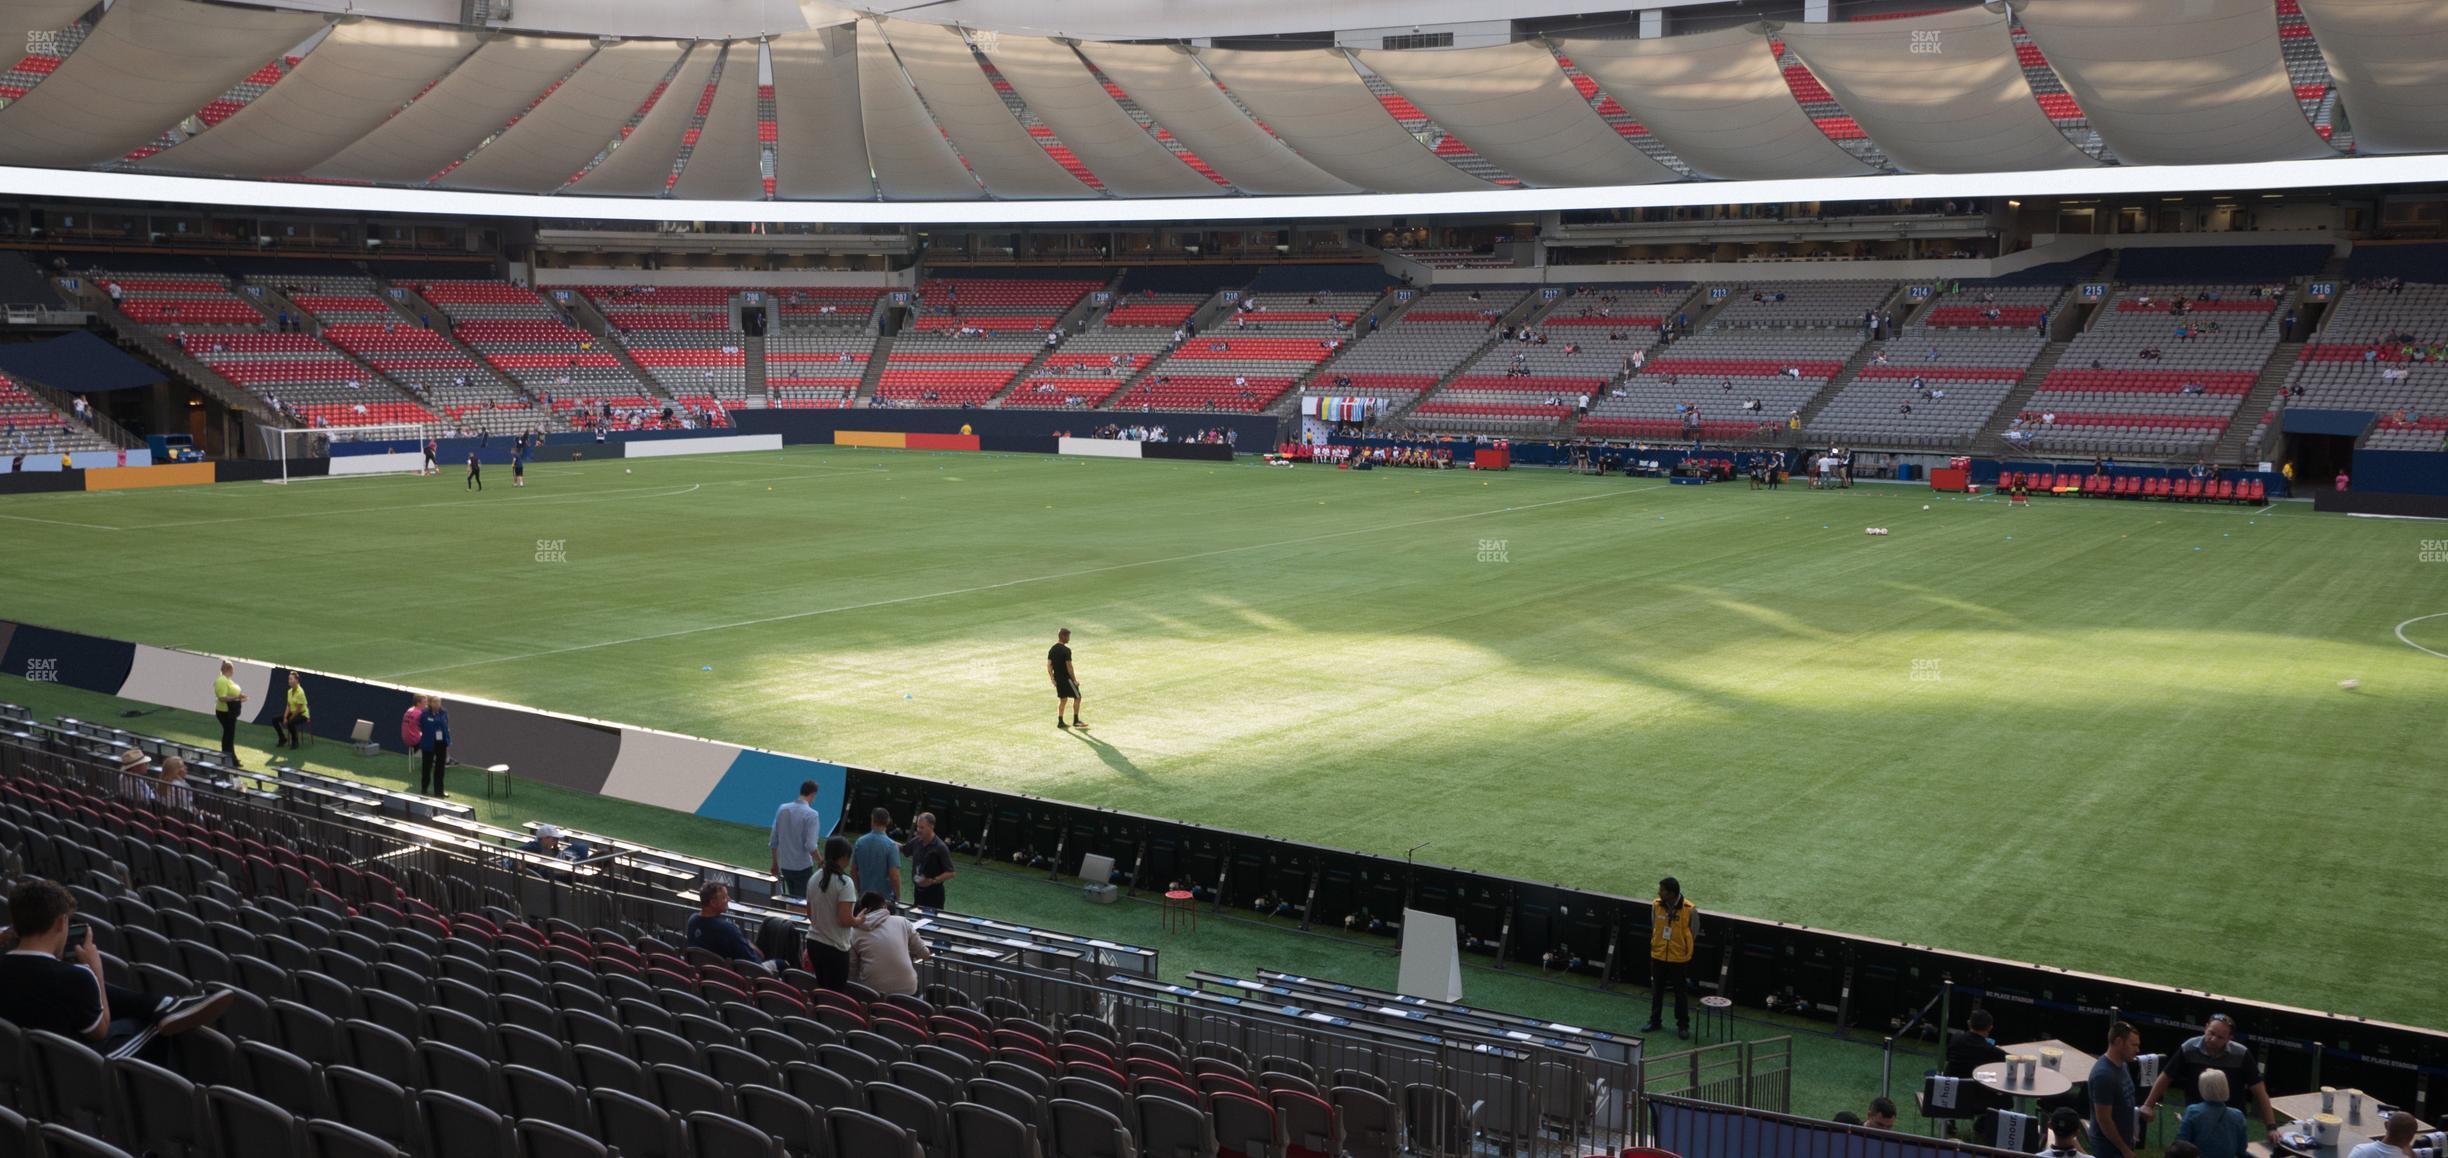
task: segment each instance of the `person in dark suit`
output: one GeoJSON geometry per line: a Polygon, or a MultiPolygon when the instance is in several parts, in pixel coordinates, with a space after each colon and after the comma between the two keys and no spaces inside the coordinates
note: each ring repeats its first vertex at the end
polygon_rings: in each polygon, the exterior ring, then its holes
{"type": "Polygon", "coordinates": [[[449,717],[440,696],[429,697],[421,719],[419,793],[445,798],[444,778],[448,761],[451,738],[449,717]]]}

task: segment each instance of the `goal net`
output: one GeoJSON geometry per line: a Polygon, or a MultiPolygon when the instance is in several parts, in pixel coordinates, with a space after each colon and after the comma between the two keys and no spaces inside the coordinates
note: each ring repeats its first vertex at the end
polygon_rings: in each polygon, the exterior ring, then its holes
{"type": "Polygon", "coordinates": [[[329,460],[329,468],[316,474],[355,475],[413,473],[422,468],[424,443],[452,433],[439,423],[401,423],[312,428],[261,427],[267,442],[274,449],[281,466],[281,477],[265,481],[284,484],[304,474],[300,464],[313,460],[329,460]]]}

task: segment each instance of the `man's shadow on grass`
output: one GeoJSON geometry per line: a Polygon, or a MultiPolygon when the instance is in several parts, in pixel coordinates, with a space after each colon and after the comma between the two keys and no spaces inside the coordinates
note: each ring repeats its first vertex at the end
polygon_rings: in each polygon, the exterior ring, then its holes
{"type": "Polygon", "coordinates": [[[1143,783],[1152,783],[1152,777],[1134,763],[1116,747],[1096,737],[1084,729],[1071,729],[1066,733],[1084,743],[1111,769],[1136,782],[1143,783]]]}

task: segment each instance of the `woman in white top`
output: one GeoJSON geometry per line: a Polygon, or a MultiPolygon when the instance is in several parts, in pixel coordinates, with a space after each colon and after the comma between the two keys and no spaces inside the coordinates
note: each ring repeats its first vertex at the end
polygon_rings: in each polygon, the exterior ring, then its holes
{"type": "Polygon", "coordinates": [[[856,890],[849,873],[851,843],[840,836],[829,837],[823,846],[821,870],[807,891],[806,903],[810,934],[808,954],[812,971],[822,987],[842,991],[849,976],[850,950],[857,925],[854,910],[856,890]]]}
{"type": "Polygon", "coordinates": [[[881,893],[869,892],[858,903],[856,934],[850,947],[851,977],[883,994],[913,994],[918,990],[915,963],[931,958],[931,953],[909,920],[893,914],[881,893]]]}

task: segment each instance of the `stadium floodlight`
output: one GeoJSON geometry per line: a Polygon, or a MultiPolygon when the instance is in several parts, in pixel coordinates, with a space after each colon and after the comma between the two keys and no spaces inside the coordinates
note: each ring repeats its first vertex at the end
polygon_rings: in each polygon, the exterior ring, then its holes
{"type": "Polygon", "coordinates": [[[443,423],[399,423],[307,428],[259,426],[267,442],[277,448],[281,477],[264,481],[285,484],[295,475],[292,464],[327,458],[346,467],[325,472],[332,475],[411,474],[422,468],[422,447],[427,440],[449,436],[456,433],[443,423]]]}

